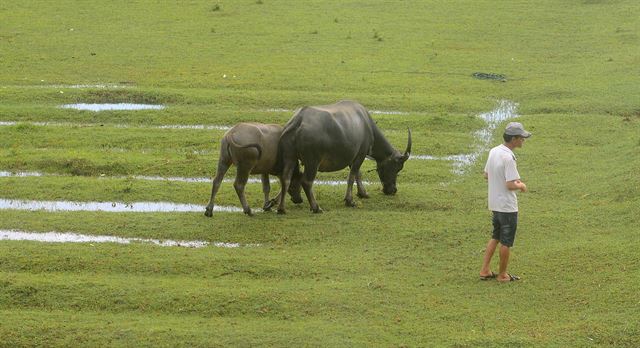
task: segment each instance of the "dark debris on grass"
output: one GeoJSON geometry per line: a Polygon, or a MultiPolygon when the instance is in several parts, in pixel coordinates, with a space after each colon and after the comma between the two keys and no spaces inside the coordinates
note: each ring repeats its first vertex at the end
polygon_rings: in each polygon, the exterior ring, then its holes
{"type": "Polygon", "coordinates": [[[471,75],[475,78],[482,80],[493,80],[502,82],[506,82],[507,80],[506,76],[502,74],[490,73],[476,72],[471,75]]]}

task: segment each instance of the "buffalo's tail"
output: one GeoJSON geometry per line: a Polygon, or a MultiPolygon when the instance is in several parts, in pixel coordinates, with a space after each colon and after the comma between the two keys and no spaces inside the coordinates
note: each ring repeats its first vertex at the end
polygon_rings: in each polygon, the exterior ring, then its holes
{"type": "Polygon", "coordinates": [[[280,138],[282,139],[286,135],[291,132],[297,129],[300,125],[302,121],[302,116],[301,118],[300,114],[304,109],[304,107],[297,109],[291,119],[284,125],[282,134],[281,134],[280,138]]]}
{"type": "Polygon", "coordinates": [[[260,144],[254,143],[243,145],[237,144],[234,140],[232,135],[228,134],[226,137],[227,143],[227,152],[231,155],[229,151],[230,151],[229,147],[232,145],[237,148],[244,148],[255,147],[258,152],[258,159],[260,159],[262,154],[262,147],[260,144]]]}
{"type": "MultiPolygon", "coordinates": [[[[281,134],[278,149],[277,159],[276,164],[276,172],[282,172],[284,164],[284,158],[283,158],[285,150],[282,148],[293,146],[294,139],[292,139],[290,134],[295,135],[295,131],[300,127],[302,121],[302,117],[300,114],[306,107],[295,109],[294,114],[288,122],[284,125],[283,130],[281,134]],[[283,143],[283,138],[285,140],[283,143]]],[[[298,164],[296,162],[296,168],[298,168],[298,164]]]]}

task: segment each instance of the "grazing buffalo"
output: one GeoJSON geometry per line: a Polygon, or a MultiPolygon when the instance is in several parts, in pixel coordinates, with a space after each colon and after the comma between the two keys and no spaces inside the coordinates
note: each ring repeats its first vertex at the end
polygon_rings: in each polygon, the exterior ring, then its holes
{"type": "MultiPolygon", "coordinates": [[[[378,174],[383,186],[383,192],[388,195],[395,194],[397,174],[401,170],[411,151],[411,131],[408,129],[408,143],[404,154],[394,149],[379,129],[365,108],[359,103],[352,101],[342,101],[332,105],[303,107],[297,110],[285,126],[280,141],[280,149],[283,159],[282,189],[286,191],[291,183],[293,171],[298,167],[298,159],[304,167],[304,173],[301,180],[302,187],[305,191],[312,211],[317,214],[322,211],[315,199],[312,189],[313,182],[318,171],[325,172],[337,171],[349,166],[350,172],[347,183],[347,191],[344,199],[347,206],[355,206],[352,195],[352,187],[355,179],[359,196],[364,198],[368,197],[361,180],[360,168],[366,156],[376,160],[378,174]]],[[[277,213],[285,213],[284,200],[281,195],[277,213]]]]}
{"type": "MultiPolygon", "coordinates": [[[[232,164],[236,166],[237,170],[234,187],[242,205],[245,214],[252,216],[251,210],[245,197],[244,190],[250,174],[262,174],[261,178],[264,196],[264,211],[269,210],[278,201],[280,196],[284,196],[282,189],[277,198],[270,201],[269,196],[270,189],[269,174],[280,175],[282,171],[282,165],[278,158],[278,144],[283,129],[280,125],[253,123],[239,123],[225,133],[222,139],[216,177],[213,180],[213,186],[210,200],[206,208],[205,215],[211,218],[214,205],[214,200],[224,176],[227,171],[232,164]]],[[[301,203],[299,179],[299,171],[297,167],[293,169],[292,183],[288,189],[294,203],[301,203]]]]}

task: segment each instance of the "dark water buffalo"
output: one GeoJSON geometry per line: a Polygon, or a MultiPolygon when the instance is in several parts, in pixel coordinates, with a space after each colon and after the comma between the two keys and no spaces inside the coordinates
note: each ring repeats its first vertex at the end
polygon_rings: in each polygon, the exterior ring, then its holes
{"type": "MultiPolygon", "coordinates": [[[[312,185],[318,171],[325,172],[337,171],[349,166],[350,170],[344,201],[347,206],[354,206],[351,187],[356,180],[359,197],[368,197],[361,180],[360,168],[366,156],[376,159],[378,174],[383,186],[383,192],[388,195],[396,194],[396,180],[398,172],[403,168],[404,163],[409,157],[411,149],[411,130],[408,131],[408,143],[404,154],[394,149],[376,125],[366,109],[359,103],[352,101],[342,101],[332,105],[304,107],[298,110],[285,126],[280,141],[280,150],[282,154],[284,167],[281,179],[283,191],[289,188],[293,172],[300,160],[304,167],[301,183],[307,195],[311,210],[315,213],[321,212],[312,190],[312,185]]],[[[277,213],[285,213],[284,200],[281,196],[277,213]]]]}
{"type": "MultiPolygon", "coordinates": [[[[282,190],[274,201],[269,200],[270,185],[269,174],[278,175],[282,174],[282,165],[278,158],[278,146],[283,127],[273,124],[249,123],[239,123],[225,133],[221,141],[220,154],[216,176],[213,180],[213,186],[210,200],[206,208],[205,215],[211,217],[213,212],[215,196],[226,172],[232,164],[236,166],[237,170],[234,187],[242,205],[245,214],[253,216],[244,194],[245,186],[250,174],[262,174],[261,178],[264,196],[264,210],[269,210],[275,202],[279,201],[279,196],[285,196],[282,190]]],[[[302,199],[300,195],[299,174],[298,168],[293,168],[293,183],[287,187],[294,203],[301,203],[302,199]]]]}

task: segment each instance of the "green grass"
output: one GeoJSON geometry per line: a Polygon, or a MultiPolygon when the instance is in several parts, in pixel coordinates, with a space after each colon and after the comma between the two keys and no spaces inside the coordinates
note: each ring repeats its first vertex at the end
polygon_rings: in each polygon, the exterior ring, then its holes
{"type": "MultiPolygon", "coordinates": [[[[404,111],[402,115],[372,115],[394,146],[404,150],[407,127],[413,130],[413,154],[440,156],[474,152],[474,132],[486,126],[476,115],[492,110],[501,99],[518,103],[519,120],[535,134],[517,151],[519,170],[531,192],[520,195],[520,225],[509,269],[524,279],[512,285],[478,281],[478,271],[490,228],[490,214],[486,209],[486,184],[481,174],[487,152],[461,175],[454,174],[452,162],[409,160],[400,175],[397,196],[384,197],[371,160],[363,168],[371,198],[357,201],[356,209],[343,206],[344,186],[315,186],[323,215],[310,214],[307,204],[287,204],[288,214],[262,213],[250,218],[238,213],[167,213],[51,212],[0,209],[0,229],[146,238],[260,244],[253,247],[184,249],[143,244],[0,242],[0,346],[218,346],[567,347],[636,347],[640,343],[639,250],[640,200],[640,118],[638,64],[640,6],[633,1],[582,0],[529,2],[343,1],[304,1],[76,2],[10,1],[0,6],[0,121],[19,124],[0,127],[0,171],[35,171],[50,174],[42,177],[0,177],[0,199],[120,202],[161,201],[206,205],[211,184],[141,180],[135,176],[212,177],[223,130],[158,129],[161,125],[231,125],[244,120],[284,124],[294,111],[268,111],[354,98],[371,110],[404,111]],[[59,108],[65,103],[163,103],[164,110],[87,112],[59,108]],[[473,79],[474,72],[505,74],[506,82],[473,79]],[[72,87],[84,84],[112,87],[72,87]]],[[[240,206],[231,183],[224,183],[215,204],[240,206]]],[[[256,212],[263,203],[259,184],[247,186],[248,201],[256,212]]],[[[318,174],[321,180],[345,180],[348,171],[318,174]]],[[[497,129],[492,144],[500,142],[497,129]]]]}

